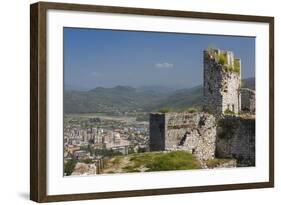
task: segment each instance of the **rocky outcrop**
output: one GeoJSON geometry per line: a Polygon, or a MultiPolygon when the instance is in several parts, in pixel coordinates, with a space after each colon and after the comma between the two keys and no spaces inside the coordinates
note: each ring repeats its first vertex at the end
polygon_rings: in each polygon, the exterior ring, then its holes
{"type": "Polygon", "coordinates": [[[96,165],[94,164],[89,164],[78,162],[75,167],[74,170],[71,175],[93,175],[97,174],[96,169],[96,165]]]}

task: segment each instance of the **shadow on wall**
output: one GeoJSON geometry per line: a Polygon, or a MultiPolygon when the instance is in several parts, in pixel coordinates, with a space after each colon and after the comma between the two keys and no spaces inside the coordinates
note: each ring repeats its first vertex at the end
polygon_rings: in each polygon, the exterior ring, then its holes
{"type": "Polygon", "coordinates": [[[255,119],[246,119],[241,117],[231,116],[225,116],[223,119],[219,120],[217,128],[216,147],[216,152],[215,154],[217,158],[233,158],[237,159],[237,167],[244,167],[255,166],[255,119]]]}

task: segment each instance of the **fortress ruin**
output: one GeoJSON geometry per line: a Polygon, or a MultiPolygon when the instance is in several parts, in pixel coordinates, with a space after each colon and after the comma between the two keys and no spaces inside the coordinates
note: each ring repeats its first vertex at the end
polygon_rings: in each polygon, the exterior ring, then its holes
{"type": "Polygon", "coordinates": [[[240,93],[241,81],[241,60],[234,57],[233,53],[229,51],[221,51],[217,49],[212,49],[204,51],[204,81],[203,86],[204,106],[204,110],[212,113],[216,115],[221,115],[226,111],[230,111],[236,114],[241,110],[241,97],[240,93]]]}
{"type": "Polygon", "coordinates": [[[255,166],[255,91],[249,89],[241,88],[241,59],[235,58],[232,51],[222,51],[218,49],[208,49],[203,52],[204,81],[203,84],[203,95],[204,99],[203,112],[195,113],[182,112],[178,113],[150,113],[150,151],[161,151],[184,150],[194,154],[198,159],[203,160],[218,158],[227,158],[236,159],[238,166],[255,166]],[[247,113],[247,117],[241,116],[241,112],[247,113]]]}

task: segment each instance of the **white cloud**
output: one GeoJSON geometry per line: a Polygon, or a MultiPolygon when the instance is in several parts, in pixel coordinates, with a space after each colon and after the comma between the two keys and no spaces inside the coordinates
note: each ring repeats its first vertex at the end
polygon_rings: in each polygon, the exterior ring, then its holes
{"type": "Polygon", "coordinates": [[[174,64],[166,62],[162,63],[156,63],[155,66],[156,68],[165,69],[170,69],[174,67],[174,64]]]}
{"type": "Polygon", "coordinates": [[[100,77],[102,75],[100,73],[93,71],[95,72],[93,72],[89,74],[93,77],[100,77]]]}

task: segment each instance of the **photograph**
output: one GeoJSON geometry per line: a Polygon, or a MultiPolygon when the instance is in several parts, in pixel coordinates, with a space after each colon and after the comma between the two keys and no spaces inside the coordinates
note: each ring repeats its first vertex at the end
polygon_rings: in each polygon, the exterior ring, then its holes
{"type": "Polygon", "coordinates": [[[258,15],[231,13],[187,10],[133,7],[47,2],[40,2],[30,5],[30,171],[30,199],[37,202],[52,202],[191,193],[264,188],[274,188],[274,17],[258,15]]]}
{"type": "Polygon", "coordinates": [[[255,82],[256,37],[252,36],[224,35],[122,30],[71,27],[63,27],[63,131],[61,138],[63,145],[63,176],[67,177],[150,172],[174,171],[207,169],[211,170],[220,169],[238,169],[256,166],[255,113],[256,109],[255,82]]]}

